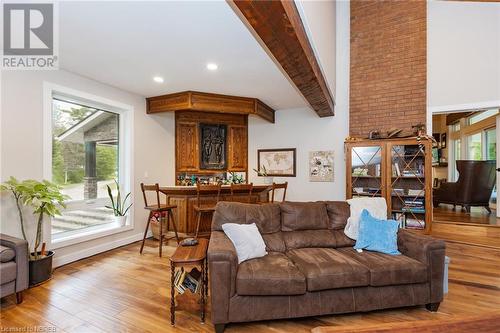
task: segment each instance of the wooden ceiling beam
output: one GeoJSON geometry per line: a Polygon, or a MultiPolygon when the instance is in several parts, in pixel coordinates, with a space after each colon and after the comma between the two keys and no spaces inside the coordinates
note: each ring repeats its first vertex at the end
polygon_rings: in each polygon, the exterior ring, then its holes
{"type": "Polygon", "coordinates": [[[301,18],[294,1],[290,0],[227,0],[230,5],[236,13],[301,94],[320,117],[334,116],[334,100],[319,65],[303,25],[301,18]]]}
{"type": "Polygon", "coordinates": [[[182,92],[146,98],[147,105],[146,110],[148,114],[156,113],[188,110],[206,112],[215,112],[231,114],[239,114],[256,115],[272,123],[275,123],[275,110],[270,107],[258,99],[254,98],[235,96],[216,94],[192,91],[182,92]]]}

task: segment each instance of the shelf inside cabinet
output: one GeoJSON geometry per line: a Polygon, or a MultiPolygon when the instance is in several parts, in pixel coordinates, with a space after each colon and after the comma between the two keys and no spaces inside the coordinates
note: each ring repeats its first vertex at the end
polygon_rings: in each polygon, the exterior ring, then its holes
{"type": "Polygon", "coordinates": [[[381,197],[381,195],[380,191],[376,193],[370,193],[364,192],[360,193],[352,192],[352,196],[358,196],[375,197],[381,197]]]}

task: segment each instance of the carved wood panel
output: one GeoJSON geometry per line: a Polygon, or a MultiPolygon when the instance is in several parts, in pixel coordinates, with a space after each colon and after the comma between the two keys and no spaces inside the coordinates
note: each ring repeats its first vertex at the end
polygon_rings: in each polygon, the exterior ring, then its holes
{"type": "Polygon", "coordinates": [[[215,172],[228,171],[247,172],[248,164],[248,115],[243,115],[189,111],[176,111],[176,176],[180,173],[205,174],[212,174],[215,172]],[[200,124],[226,125],[227,129],[226,143],[227,147],[225,151],[227,155],[224,157],[227,161],[226,165],[223,169],[213,170],[201,169],[200,157],[200,151],[202,148],[200,145],[200,124]]]}
{"type": "Polygon", "coordinates": [[[198,125],[195,123],[176,123],[176,167],[177,171],[185,172],[192,171],[196,171],[199,169],[198,164],[199,159],[198,136],[198,125]]]}
{"type": "Polygon", "coordinates": [[[240,171],[238,172],[246,171],[247,165],[248,148],[248,144],[247,127],[243,126],[229,126],[228,145],[228,152],[229,158],[228,171],[240,171]]]}

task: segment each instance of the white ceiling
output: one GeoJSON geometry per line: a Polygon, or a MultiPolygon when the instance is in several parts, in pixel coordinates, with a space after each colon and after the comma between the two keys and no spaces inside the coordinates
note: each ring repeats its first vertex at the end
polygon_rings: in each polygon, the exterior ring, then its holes
{"type": "Polygon", "coordinates": [[[193,90],[258,98],[275,109],[302,107],[306,104],[225,1],[197,2],[182,1],[166,2],[138,2],[60,2],[59,47],[60,67],[81,75],[146,97],[187,90],[193,90]],[[218,63],[219,69],[213,73],[205,68],[208,62],[218,63]],[[152,76],[162,76],[166,81],[162,84],[154,83],[152,76]]]}

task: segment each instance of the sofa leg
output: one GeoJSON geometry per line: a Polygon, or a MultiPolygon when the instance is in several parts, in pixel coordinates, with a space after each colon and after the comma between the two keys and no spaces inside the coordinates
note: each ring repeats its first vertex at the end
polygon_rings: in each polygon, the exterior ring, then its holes
{"type": "Polygon", "coordinates": [[[215,325],[215,329],[216,333],[223,333],[225,329],[225,324],[215,324],[214,327],[215,325]]]}
{"type": "Polygon", "coordinates": [[[469,205],[465,205],[464,207],[467,213],[470,213],[471,211],[471,209],[469,205]]]}
{"type": "Polygon", "coordinates": [[[16,302],[17,304],[21,304],[23,301],[23,296],[22,291],[20,292],[16,292],[16,302]]]}
{"type": "Polygon", "coordinates": [[[485,209],[489,212],[487,213],[491,214],[491,208],[489,206],[485,206],[485,209]]]}
{"type": "Polygon", "coordinates": [[[439,311],[438,310],[438,309],[440,305],[439,301],[438,303],[429,303],[425,305],[427,310],[433,312],[439,311]]]}

